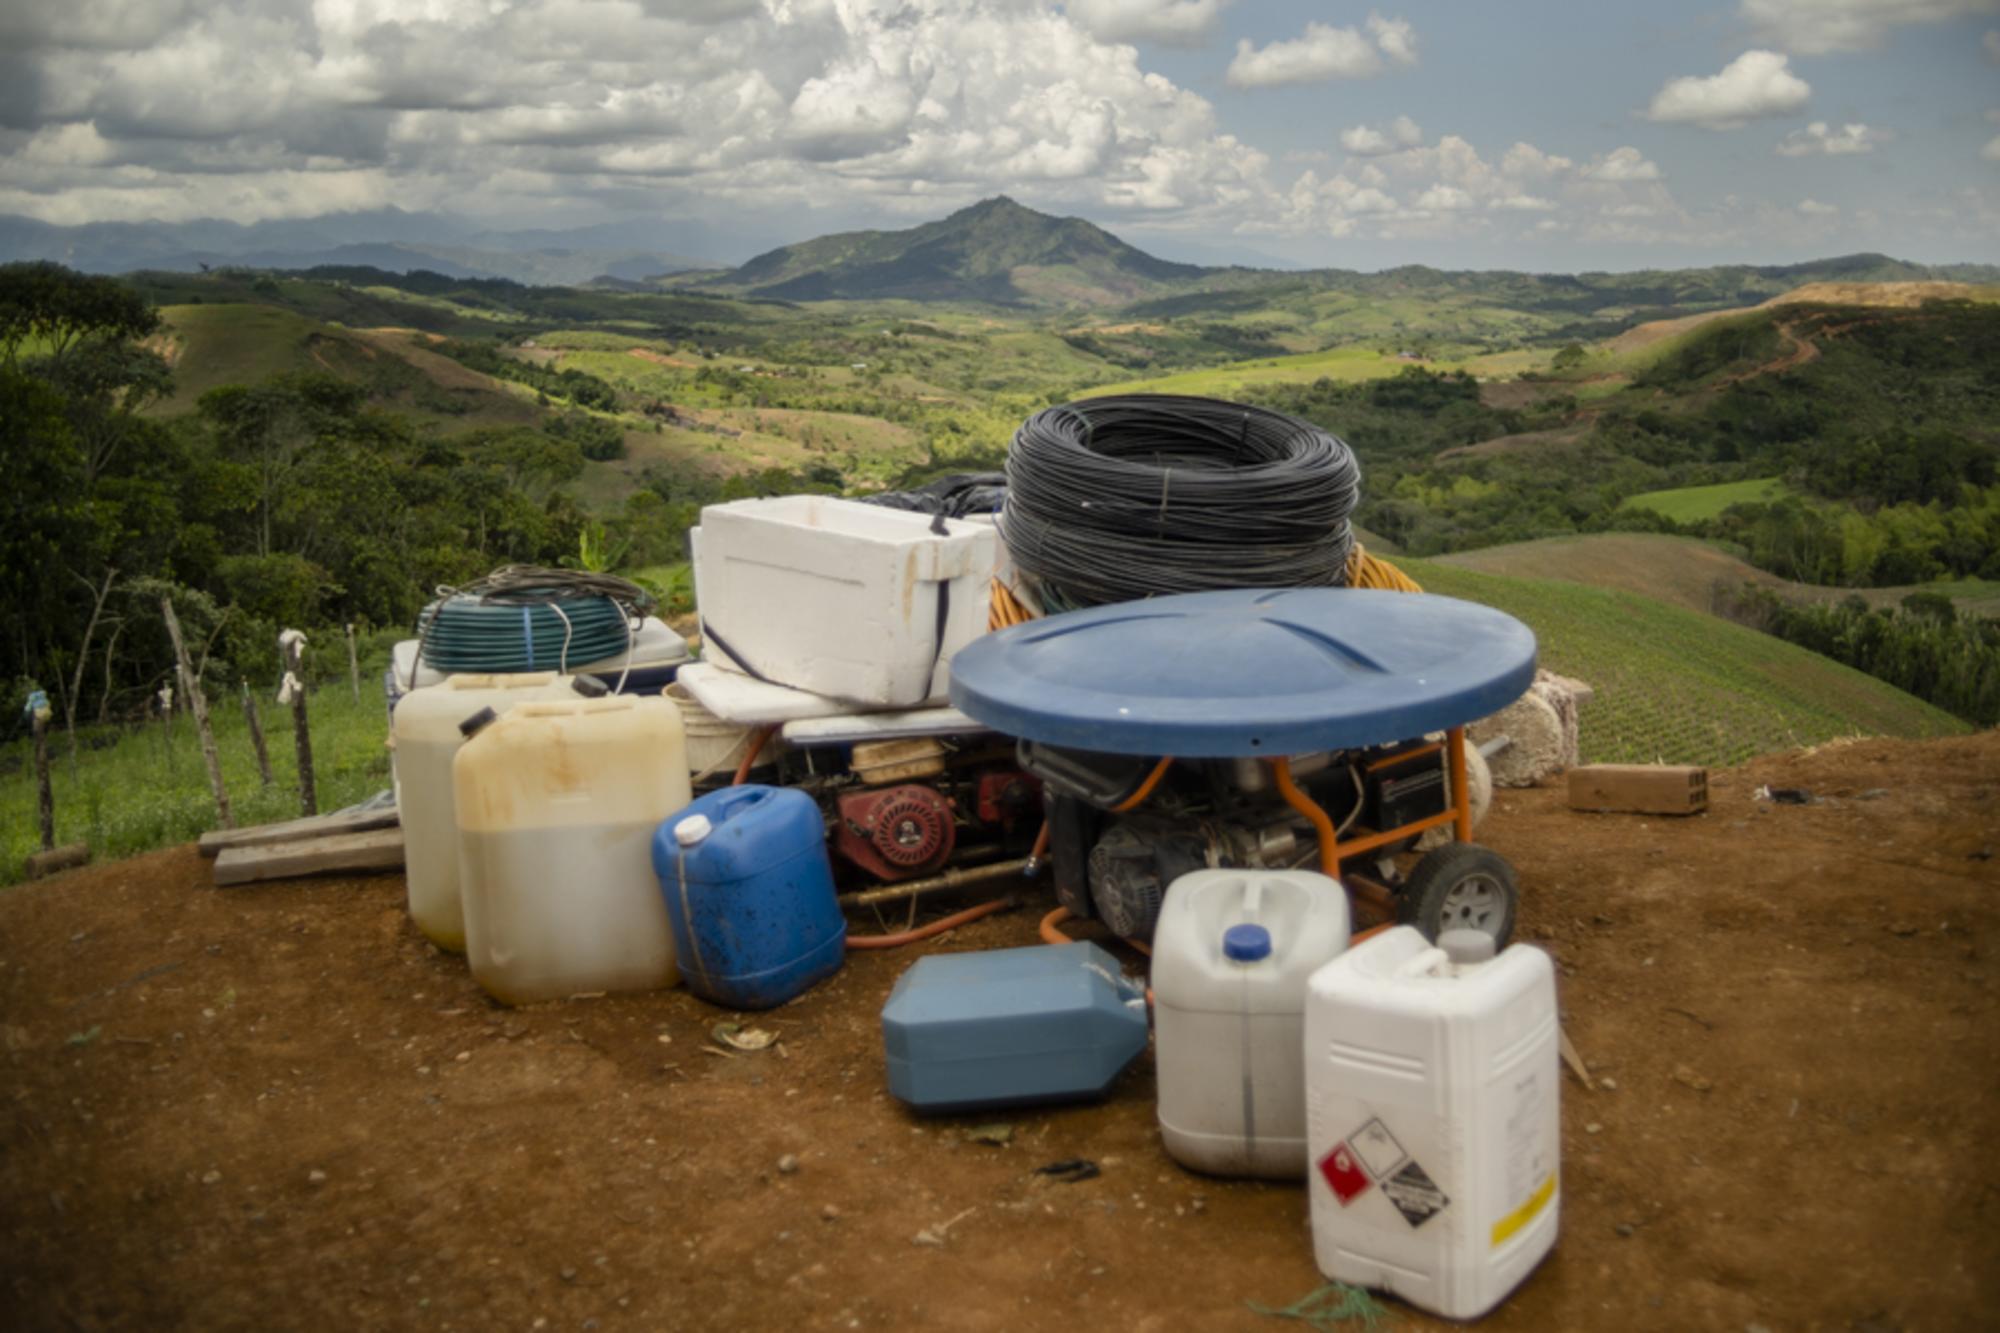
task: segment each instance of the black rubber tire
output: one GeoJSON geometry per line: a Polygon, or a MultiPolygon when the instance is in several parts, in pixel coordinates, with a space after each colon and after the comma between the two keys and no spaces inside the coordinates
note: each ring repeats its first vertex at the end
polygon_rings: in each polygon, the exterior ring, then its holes
{"type": "Polygon", "coordinates": [[[1414,926],[1433,942],[1447,929],[1477,929],[1494,936],[1496,952],[1507,945],[1514,927],[1518,897],[1517,876],[1512,866],[1499,854],[1475,844],[1453,842],[1425,854],[1412,869],[1398,897],[1398,917],[1402,923],[1414,926]]]}

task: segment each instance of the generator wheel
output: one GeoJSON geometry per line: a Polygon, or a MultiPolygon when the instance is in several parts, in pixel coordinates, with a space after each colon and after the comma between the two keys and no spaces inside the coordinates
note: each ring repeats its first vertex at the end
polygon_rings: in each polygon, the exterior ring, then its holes
{"type": "Polygon", "coordinates": [[[1475,844],[1454,842],[1428,852],[1416,863],[1400,893],[1398,903],[1399,921],[1416,927],[1433,943],[1445,930],[1473,929],[1493,936],[1496,952],[1507,944],[1514,926],[1518,896],[1516,873],[1501,855],[1475,844]]]}

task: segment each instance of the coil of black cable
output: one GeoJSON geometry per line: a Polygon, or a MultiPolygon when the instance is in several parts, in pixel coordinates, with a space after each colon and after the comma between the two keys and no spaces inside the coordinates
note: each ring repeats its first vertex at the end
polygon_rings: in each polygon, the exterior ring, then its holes
{"type": "Polygon", "coordinates": [[[1042,584],[1046,600],[1058,608],[1105,604],[1174,593],[1241,588],[1339,586],[1353,542],[1349,519],[1359,497],[1360,470],[1351,449],[1337,437],[1307,422],[1267,409],[1210,399],[1168,395],[1126,395],[1084,400],[1045,409],[1028,418],[1016,433],[1006,464],[1007,498],[999,522],[1012,559],[1042,584]]]}

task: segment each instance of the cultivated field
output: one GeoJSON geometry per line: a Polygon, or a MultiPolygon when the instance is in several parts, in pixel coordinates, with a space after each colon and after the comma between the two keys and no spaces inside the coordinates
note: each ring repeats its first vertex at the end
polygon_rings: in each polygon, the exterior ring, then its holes
{"type": "Polygon", "coordinates": [[[1758,754],[1855,735],[1921,737],[1963,734],[1968,725],[1871,677],[1757,631],[1634,593],[1550,580],[1498,577],[1436,562],[1400,559],[1397,563],[1431,591],[1492,605],[1518,617],[1537,633],[1543,666],[1590,683],[1597,695],[1581,712],[1581,742],[1585,762],[1736,763],[1758,754]]]}
{"type": "Polygon", "coordinates": [[[1594,533],[1503,545],[1436,557],[1434,563],[1483,573],[1534,579],[1554,579],[1629,592],[1698,611],[1713,612],[1720,592],[1746,584],[1779,592],[1789,600],[1826,603],[1857,595],[1872,607],[1893,607],[1914,592],[1934,592],[1950,598],[1961,615],[2000,617],[2000,581],[1974,579],[1944,580],[1921,584],[1853,589],[1791,582],[1759,569],[1725,550],[1697,538],[1649,533],[1594,533]]]}
{"type": "Polygon", "coordinates": [[[1678,523],[1695,523],[1716,517],[1732,505],[1767,502],[1780,498],[1789,491],[1782,479],[1773,477],[1727,483],[1652,491],[1632,496],[1625,501],[1626,506],[1654,511],[1678,523]]]}

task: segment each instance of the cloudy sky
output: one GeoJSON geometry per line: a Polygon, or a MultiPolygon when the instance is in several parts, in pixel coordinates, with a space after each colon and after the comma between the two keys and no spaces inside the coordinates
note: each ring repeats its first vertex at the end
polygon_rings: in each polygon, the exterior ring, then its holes
{"type": "Polygon", "coordinates": [[[1046,211],[1085,216],[1157,252],[1208,260],[1249,255],[1370,269],[1403,262],[1554,269],[1790,260],[1870,248],[1924,261],[2000,261],[2000,0],[1462,0],[1384,0],[1379,6],[1291,0],[240,0],[0,0],[0,210],[58,223],[216,218],[246,222],[386,207],[452,213],[495,226],[568,226],[656,217],[708,221],[763,243],[854,226],[907,226],[999,192],[1046,211]]]}

